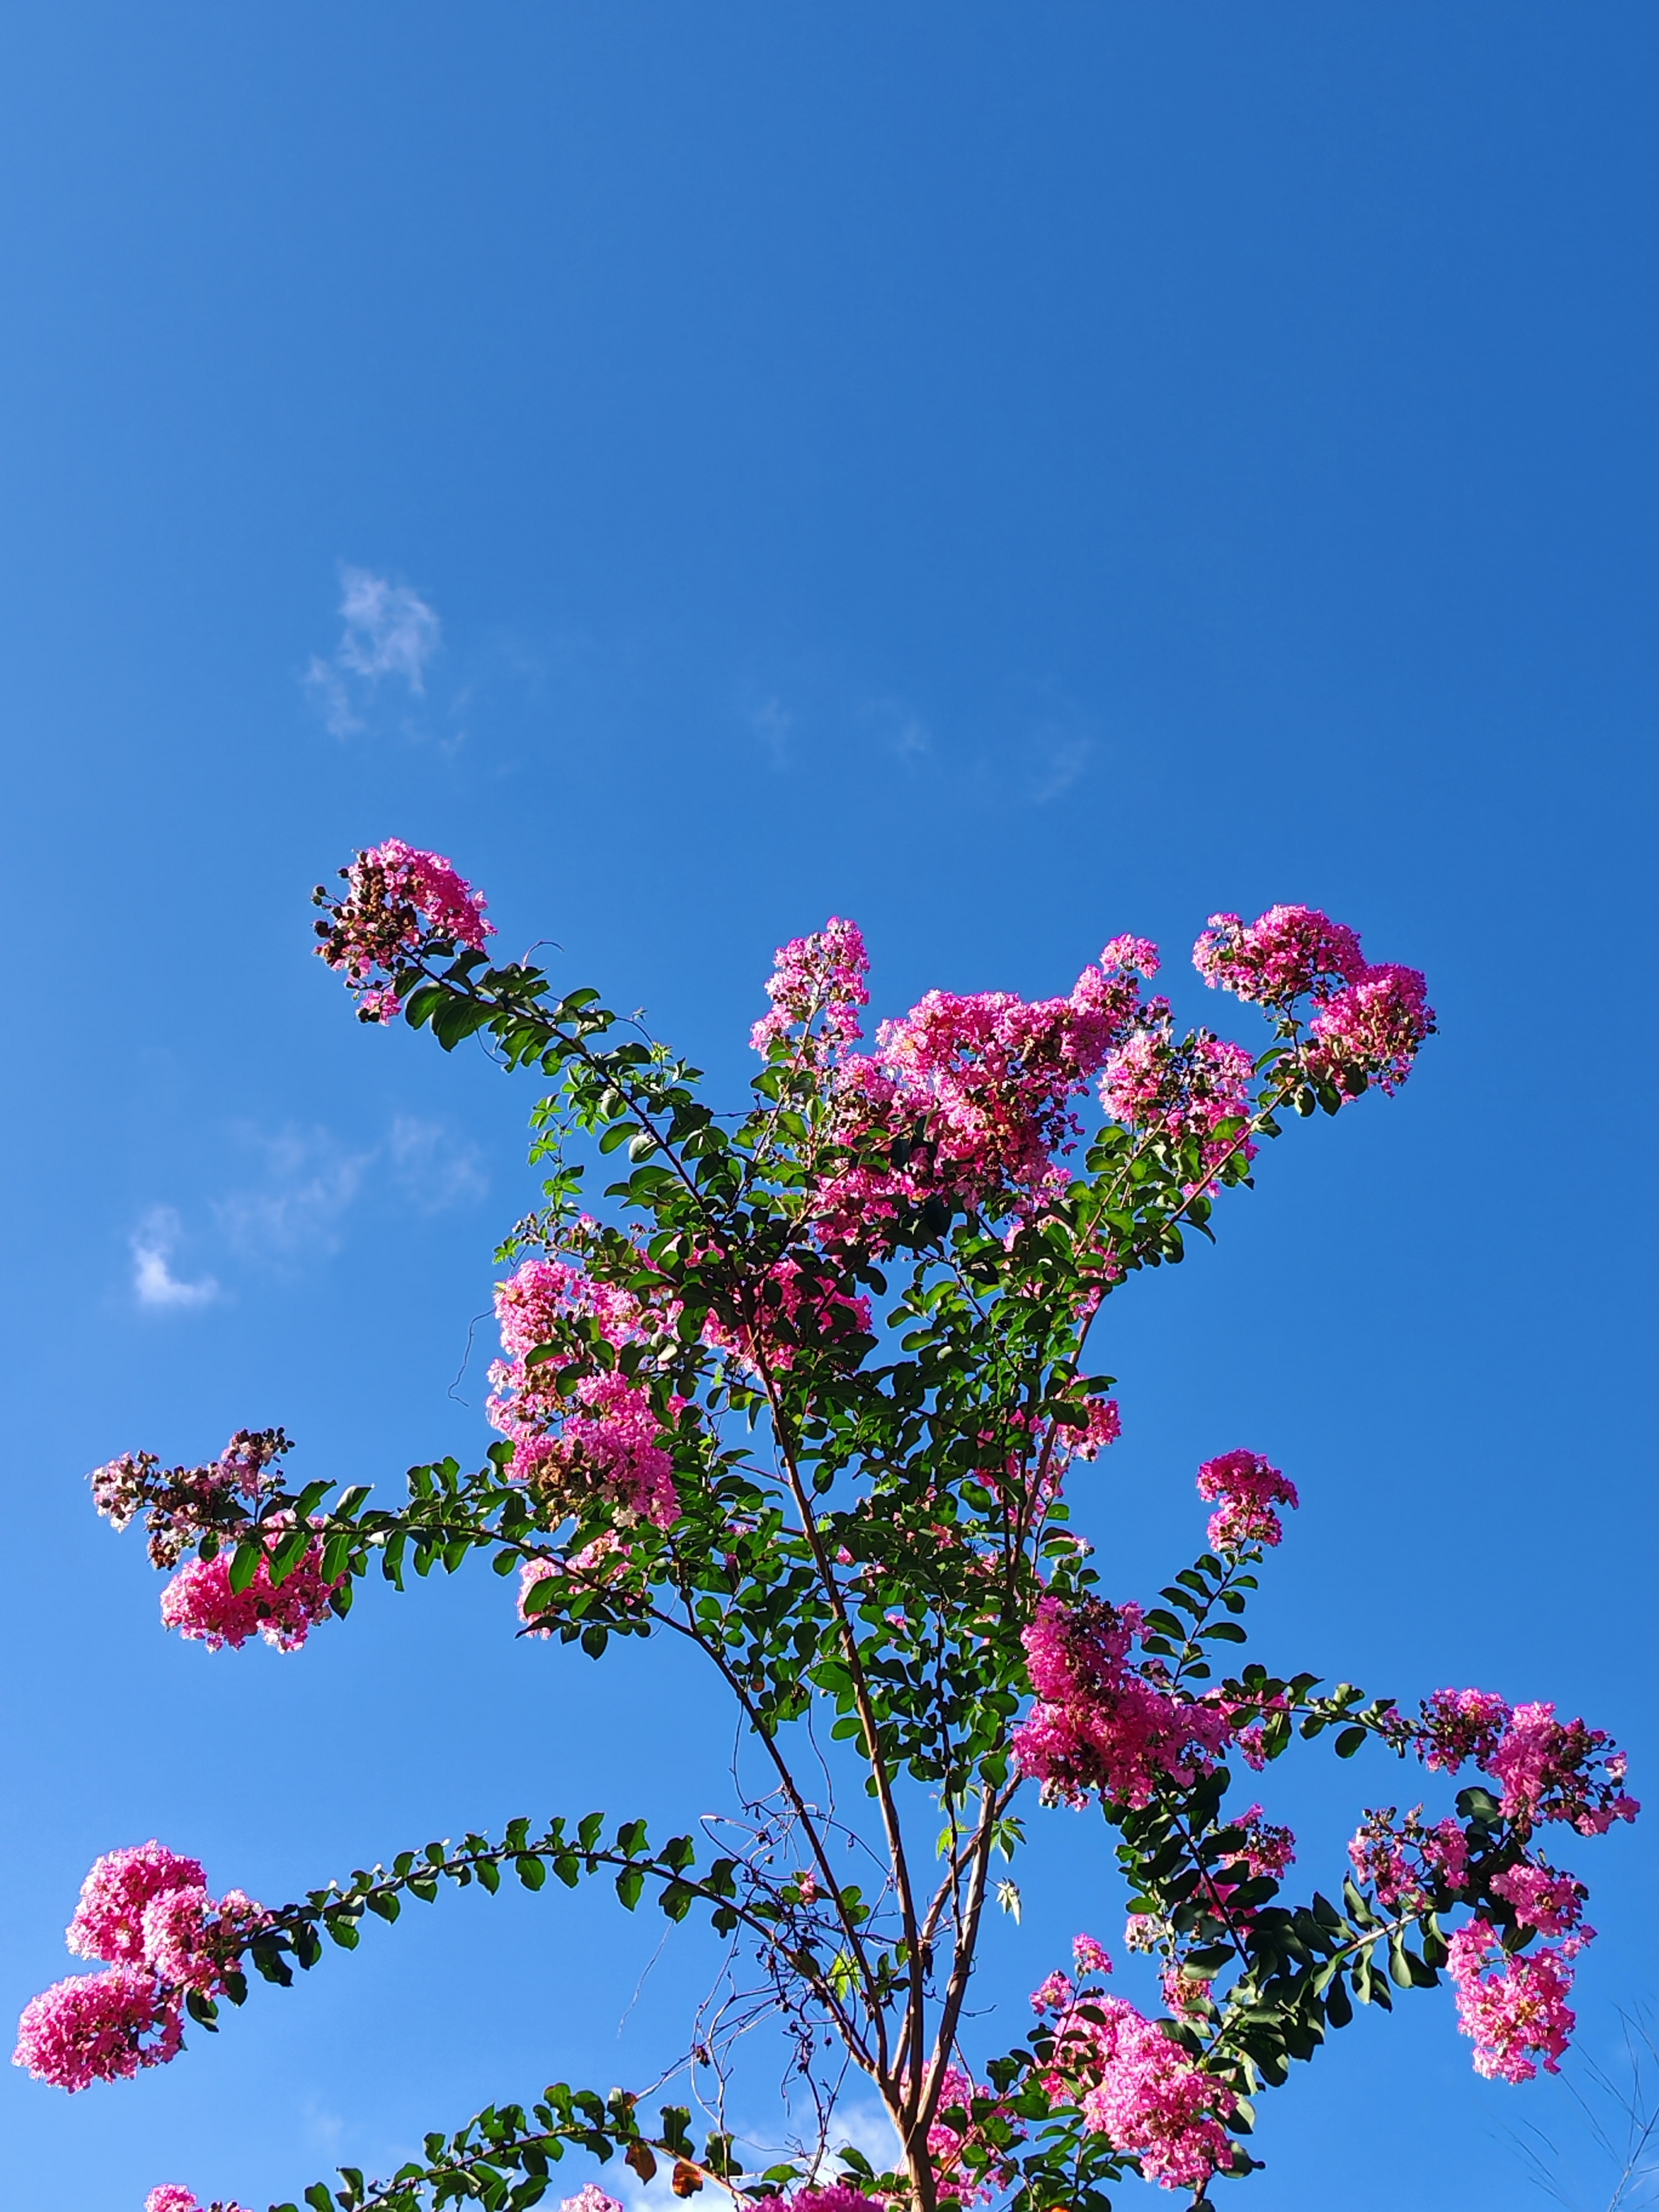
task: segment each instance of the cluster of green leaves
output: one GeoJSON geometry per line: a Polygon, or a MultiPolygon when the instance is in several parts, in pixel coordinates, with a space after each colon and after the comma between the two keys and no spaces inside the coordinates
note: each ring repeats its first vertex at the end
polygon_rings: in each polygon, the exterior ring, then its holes
{"type": "MultiPolygon", "coordinates": [[[[651,2136],[639,2124],[636,2098],[618,2088],[604,2098],[596,2092],[556,2082],[528,2110],[513,2104],[487,2108],[451,2136],[436,2132],[425,2137],[422,2159],[408,2162],[386,2181],[368,2181],[359,2168],[343,2168],[337,2190],[319,2182],[304,2191],[303,2203],[316,2212],[436,2212],[445,2205],[474,2203],[484,2212],[525,2212],[543,2200],[557,2179],[553,2171],[570,2148],[606,2162],[618,2154],[643,2182],[655,2178],[659,2158],[671,2161],[673,2191],[683,2199],[700,2191],[708,2180],[735,2182],[741,2174],[728,2134],[713,2133],[697,2156],[687,2107],[662,2106],[659,2133],[651,2136]]],[[[299,2212],[291,2203],[272,2208],[272,2212],[299,2212]]]]}

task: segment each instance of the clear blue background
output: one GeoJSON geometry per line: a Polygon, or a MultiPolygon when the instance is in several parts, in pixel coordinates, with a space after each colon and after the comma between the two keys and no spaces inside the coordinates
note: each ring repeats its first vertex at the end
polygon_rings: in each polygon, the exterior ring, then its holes
{"type": "MultiPolygon", "coordinates": [[[[162,1637],[143,1547],[93,1518],[83,1471],[125,1447],[205,1457],[240,1424],[288,1424],[303,1474],[392,1480],[411,1459],[479,1449],[486,1308],[494,1239],[532,1201],[520,1130],[533,1091],[422,1038],[365,1033],[308,952],[309,885],[385,834],[439,848],[485,887],[508,948],[556,938],[559,976],[642,1006],[736,1103],[772,945],[835,910],[864,921],[885,1012],[933,986],[1059,991],[1117,930],[1158,936],[1183,1010],[1214,1013],[1184,956],[1208,911],[1311,900],[1429,975],[1443,1028],[1404,1095],[1291,1133],[1186,1270],[1135,1285],[1107,1332],[1127,1431],[1082,1500],[1114,1588],[1141,1592],[1197,1547],[1196,1459],[1244,1442],[1286,1467],[1306,1501],[1261,1606],[1264,1655],[1413,1698],[1446,1681],[1556,1698],[1626,1738],[1653,1795],[1650,1379],[1656,16],[1646,5],[927,4],[102,4],[18,0],[0,25],[0,683],[12,962],[6,996],[4,2005],[67,1971],[60,1932],[93,1856],[155,1833],[268,1900],[408,1844],[533,1809],[694,1814],[724,1802],[726,1728],[673,1655],[634,1650],[608,1668],[514,1640],[507,1591],[485,1571],[362,1606],[299,1656],[208,1655],[162,1637]],[[343,562],[418,595],[441,628],[414,684],[339,660],[343,562]],[[133,1238],[210,1297],[140,1302],[133,1238]]],[[[263,2205],[347,2159],[385,2172],[429,2128],[548,2079],[646,2080],[709,1960],[696,1936],[670,1948],[617,2038],[658,1928],[564,1894],[447,1903],[254,2003],[173,2067],[70,2100],[3,2070],[7,2200],[128,2212],[162,2179],[263,2205]]],[[[1478,2082],[1443,1992],[1358,2022],[1267,2108],[1253,2200],[1275,2212],[1451,2206],[1525,2185],[1504,2131],[1560,2119],[1559,2097],[1478,2082]]],[[[1080,1924],[1115,1942],[1121,1913],[1094,1825],[1052,1815],[1027,1869],[1024,1925],[998,1923],[985,1984],[1016,2008],[1080,1924]]],[[[1580,1979],[1589,2049],[1656,1984],[1642,1830],[1572,1849],[1603,1934],[1580,1979]]],[[[1328,1886],[1356,1806],[1412,1786],[1388,1762],[1327,1772],[1310,1753],[1267,1778],[1328,1886]]],[[[739,2118],[775,2122],[775,2077],[763,2069],[739,2118]]]]}

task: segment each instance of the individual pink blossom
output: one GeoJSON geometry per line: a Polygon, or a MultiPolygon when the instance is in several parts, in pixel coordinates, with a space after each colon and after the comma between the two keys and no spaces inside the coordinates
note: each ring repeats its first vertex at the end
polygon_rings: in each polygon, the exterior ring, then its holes
{"type": "Polygon", "coordinates": [[[1211,988],[1224,988],[1246,1001],[1280,1008],[1309,994],[1322,1000],[1363,972],[1364,963],[1357,933],[1316,909],[1297,905],[1274,906],[1247,926],[1236,913],[1212,915],[1194,948],[1194,963],[1211,988]]]}
{"type": "Polygon", "coordinates": [[[118,1964],[145,1961],[144,1917],[147,1907],[158,1899],[179,1890],[206,1897],[204,1870],[198,1861],[173,1852],[153,1838],[140,1846],[118,1848],[97,1859],[83,1881],[77,1906],[66,1933],[67,1947],[78,1956],[118,1964]]]}
{"type": "Polygon", "coordinates": [[[863,1036],[856,1010],[868,1004],[868,961],[862,935],[856,923],[832,916],[823,931],[792,940],[777,951],[775,969],[766,986],[772,1010],[754,1024],[750,1040],[754,1049],[763,1056],[796,1030],[801,1030],[800,1050],[806,1058],[813,1058],[821,1045],[835,1058],[863,1036]]]}
{"type": "Polygon", "coordinates": [[[623,2212],[623,2209],[617,2201],[601,2190],[596,2183],[588,2182],[571,2197],[564,2199],[560,2212],[623,2212]]]}
{"type": "Polygon", "coordinates": [[[1030,1995],[1030,2002],[1036,2012],[1065,2009],[1072,2004],[1077,1994],[1071,1978],[1060,1970],[1055,1969],[1030,1995]]]}
{"type": "Polygon", "coordinates": [[[1467,1761],[1484,1765],[1510,1723],[1510,1707],[1499,1695],[1481,1691],[1446,1689],[1436,1692],[1422,1704],[1422,1723],[1416,1732],[1420,1755],[1430,1769],[1455,1772],[1467,1761]]]}
{"type": "Polygon", "coordinates": [[[1482,2075],[1519,2082],[1534,2078],[1540,2059],[1547,2071],[1556,2074],[1576,2025],[1576,2016],[1566,2002],[1572,1984],[1572,1967],[1565,1950],[1540,1948],[1520,1956],[1504,1951],[1492,1925],[1479,1916],[1449,1938],[1447,1970],[1455,1986],[1460,2028],[1475,2042],[1474,2065],[1482,2075]]]}
{"type": "Polygon", "coordinates": [[[1542,1865],[1522,1863],[1507,1869],[1491,1880],[1491,1891],[1513,1905],[1519,1921],[1550,1938],[1568,1936],[1578,1926],[1587,1892],[1573,1877],[1542,1865]]]}
{"type": "Polygon", "coordinates": [[[1427,1003],[1425,979],[1419,970],[1395,965],[1368,966],[1345,988],[1322,1006],[1310,1024],[1307,1066],[1314,1078],[1332,1082],[1344,1097],[1351,1097],[1373,1079],[1390,1096],[1407,1079],[1418,1050],[1436,1028],[1434,1011],[1427,1003]]]}
{"type": "Polygon", "coordinates": [[[139,2069],[169,2061],[182,2045],[182,2029],[178,2002],[161,1989],[151,1973],[123,1963],[94,1976],[67,1978],[33,1999],[22,2012],[14,2061],[40,2080],[74,2094],[95,2081],[131,2078],[139,2069]]]}
{"type": "MultiPolygon", "coordinates": [[[[278,1650],[289,1654],[302,1648],[312,1629],[331,1615],[332,1595],[346,1577],[328,1583],[321,1573],[321,1547],[315,1542],[278,1585],[272,1581],[269,1559],[260,1559],[252,1579],[240,1593],[230,1587],[231,1549],[222,1549],[210,1559],[194,1559],[180,1570],[162,1592],[161,1608],[163,1623],[189,1639],[204,1641],[210,1650],[240,1648],[257,1632],[278,1650]]],[[[273,1548],[286,1531],[279,1516],[264,1524],[270,1531],[266,1548],[273,1548]]]]}
{"type": "Polygon", "coordinates": [[[1079,1975],[1087,1976],[1113,1973],[1112,1961],[1103,1946],[1091,1935],[1080,1933],[1073,1938],[1073,1949],[1075,1968],[1079,1975]]]}
{"type": "Polygon", "coordinates": [[[1196,2019],[1206,2017],[1211,2000],[1210,1992],[1212,1976],[1186,1970],[1179,1961],[1171,1960],[1160,1972],[1160,1987],[1166,2007],[1177,2019],[1196,2019]]]}
{"type": "Polygon", "coordinates": [[[1054,2055],[1042,2078],[1054,2101],[1079,2103],[1085,2124],[1120,2151],[1137,2158],[1145,2178],[1168,2188],[1197,2189],[1233,2163],[1233,2146],[1223,2124],[1232,2113],[1236,2099],[1225,2085],[1203,2071],[1174,2040],[1165,2024],[1150,2021],[1126,2000],[1095,1996],[1055,2023],[1054,2055]]]}
{"type": "Polygon", "coordinates": [[[1279,1503],[1295,1509],[1299,1502],[1295,1486],[1262,1456],[1240,1448],[1200,1465],[1196,1481],[1200,1498],[1220,1504],[1208,1523],[1207,1540],[1212,1551],[1231,1553],[1252,1545],[1277,1546],[1281,1539],[1281,1526],[1273,1506],[1279,1503]]]}
{"type": "Polygon", "coordinates": [[[485,899],[463,879],[445,857],[390,838],[379,847],[364,849],[342,874],[348,886],[344,898],[331,902],[320,886],[314,896],[329,918],[318,921],[319,955],[342,974],[358,997],[359,1017],[367,1021],[389,1021],[400,1008],[397,994],[380,978],[432,951],[442,952],[459,945],[480,952],[494,927],[484,919],[485,899]]]}
{"type": "Polygon", "coordinates": [[[1046,1794],[1078,1806],[1096,1789],[1110,1801],[1143,1807],[1167,1780],[1185,1787],[1211,1768],[1228,1738],[1228,1717],[1218,1707],[1183,1698],[1130,1666],[1130,1653],[1141,1626],[1140,1609],[1086,1600],[1074,1608],[1045,1596],[1023,1638],[1037,1702],[1013,1735],[1013,1747],[1023,1771],[1043,1783],[1046,1794]]]}
{"type": "Polygon", "coordinates": [[[1612,1740],[1604,1730],[1589,1729],[1581,1717],[1565,1724],[1555,1721],[1553,1704],[1538,1703],[1516,1706],[1500,1741],[1481,1762],[1501,1786],[1503,1811],[1511,1822],[1526,1826],[1541,1821],[1566,1821],[1585,1836],[1604,1833],[1617,1820],[1634,1820],[1640,1805],[1621,1790],[1625,1768],[1622,1754],[1603,1755],[1612,1740]]]}

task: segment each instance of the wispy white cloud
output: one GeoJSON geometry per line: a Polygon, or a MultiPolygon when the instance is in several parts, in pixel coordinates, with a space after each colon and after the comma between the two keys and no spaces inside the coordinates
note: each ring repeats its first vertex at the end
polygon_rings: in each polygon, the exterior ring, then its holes
{"type": "Polygon", "coordinates": [[[1092,741],[1079,737],[1052,744],[1047,749],[1047,767],[1030,793],[1033,803],[1040,805],[1048,804],[1071,788],[1084,774],[1094,750],[1092,741]]]}
{"type": "Polygon", "coordinates": [[[173,1274],[170,1262],[182,1236],[182,1225],[175,1208],[157,1206],[148,1212],[131,1238],[135,1294],[141,1305],[155,1309],[179,1310],[204,1306],[219,1296],[219,1284],[210,1276],[188,1281],[173,1274]]]}
{"type": "Polygon", "coordinates": [[[364,568],[343,565],[340,611],[345,627],[333,656],[312,658],[304,679],[309,696],[332,734],[343,738],[367,726],[367,714],[383,682],[400,683],[412,697],[424,696],[426,669],[441,642],[441,624],[434,608],[412,588],[364,568]]]}
{"type": "Polygon", "coordinates": [[[430,1213],[483,1196],[489,1187],[475,1146],[453,1141],[444,1124],[399,1115],[392,1123],[387,1146],[398,1185],[419,1211],[430,1213]]]}
{"type": "Polygon", "coordinates": [[[750,726],[769,753],[774,768],[781,769],[787,765],[790,758],[790,740],[794,718],[776,696],[769,696],[750,713],[750,726]]]}
{"type": "Polygon", "coordinates": [[[230,1194],[216,1203],[215,1212],[232,1247],[250,1257],[293,1261],[337,1249],[339,1219],[356,1196],[373,1152],[350,1152],[328,1129],[289,1127],[272,1137],[249,1132],[252,1142],[265,1154],[265,1175],[260,1184],[230,1194]]]}

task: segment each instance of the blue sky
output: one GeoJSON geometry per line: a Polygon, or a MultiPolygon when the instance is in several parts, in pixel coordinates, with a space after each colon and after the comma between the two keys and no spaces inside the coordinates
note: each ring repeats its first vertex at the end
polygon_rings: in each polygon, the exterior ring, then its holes
{"type": "MultiPolygon", "coordinates": [[[[639,1006],[736,1101],[772,946],[836,911],[864,922],[884,1012],[938,986],[1060,991],[1118,930],[1161,939],[1185,1011],[1210,1007],[1184,957],[1206,913],[1304,898],[1356,924],[1372,957],[1424,966],[1443,1028],[1403,1096],[1291,1133],[1191,1267],[1139,1286],[1113,1321],[1126,1432],[1082,1510],[1126,1596],[1191,1553],[1196,1460],[1245,1442],[1291,1472],[1305,1503],[1260,1608],[1265,1651],[1410,1698],[1450,1680],[1558,1698],[1627,1740],[1652,1796],[1650,1097],[1655,592],[1656,17],[1639,5],[26,5],[0,24],[0,672],[12,909],[4,1281],[5,2006],[66,1971],[60,1932],[93,1856],[155,1833],[268,1900],[409,1844],[525,1811],[700,1812],[719,1794],[726,1737],[697,1690],[648,1650],[604,1668],[514,1641],[505,1590],[486,1572],[362,1607],[298,1657],[209,1656],[163,1638],[142,1547],[94,1521],[81,1478],[122,1448],[205,1456],[238,1425],[286,1424],[303,1473],[392,1480],[410,1460],[478,1449],[492,1243],[532,1200],[521,1135],[532,1091],[404,1034],[365,1034],[308,952],[309,886],[385,834],[439,848],[485,888],[508,947],[556,939],[560,975],[639,1006]]],[[[174,2067],[69,2101],[3,2069],[3,2136],[16,2201],[122,2212],[161,2179],[263,2205],[347,2160],[386,2170],[426,2130],[562,2073],[605,2086],[647,2072],[706,1957],[665,1953],[617,2036],[658,1936],[590,1899],[462,1899],[257,2002],[174,2067]]],[[[1478,2082],[1442,1995],[1356,2026],[1270,2108],[1263,2208],[1440,2206],[1524,2185],[1504,2130],[1560,2121],[1561,2099],[1478,2082]]],[[[1587,2046],[1656,1988],[1641,1829],[1581,1851],[1601,1936],[1580,1977],[1587,2046]]],[[[1079,1924],[1116,1929],[1096,1830],[1059,1825],[1032,1858],[1024,1928],[998,1928],[987,1985],[1029,1989],[1079,1924]]],[[[1398,1793],[1394,1769],[1274,1773],[1319,1880],[1357,1799],[1398,1793]]]]}

